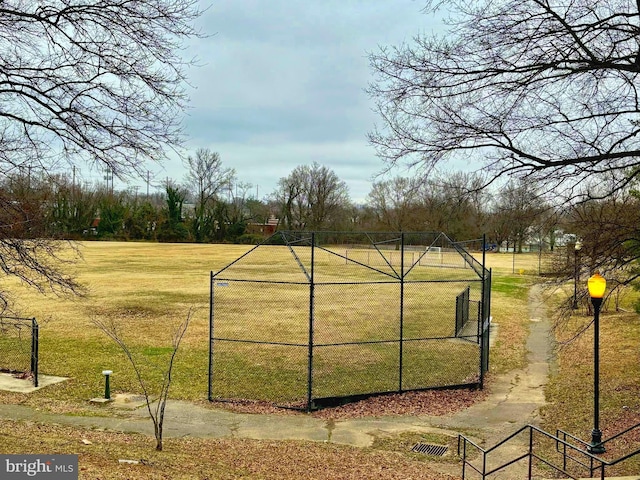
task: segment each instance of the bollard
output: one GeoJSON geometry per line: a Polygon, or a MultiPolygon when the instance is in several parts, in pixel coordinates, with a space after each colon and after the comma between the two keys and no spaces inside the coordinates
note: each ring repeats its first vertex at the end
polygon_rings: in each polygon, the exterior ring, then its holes
{"type": "Polygon", "coordinates": [[[113,372],[110,370],[105,370],[101,372],[105,377],[105,393],[104,398],[108,400],[112,399],[111,398],[110,393],[110,376],[113,372]]]}

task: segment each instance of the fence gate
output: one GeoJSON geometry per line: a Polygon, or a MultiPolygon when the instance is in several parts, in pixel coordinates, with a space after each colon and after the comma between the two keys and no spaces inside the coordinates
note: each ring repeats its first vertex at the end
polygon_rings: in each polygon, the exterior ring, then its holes
{"type": "Polygon", "coordinates": [[[15,374],[22,374],[32,377],[34,386],[38,387],[38,355],[39,329],[38,324],[35,318],[23,318],[0,316],[0,371],[15,374]]]}

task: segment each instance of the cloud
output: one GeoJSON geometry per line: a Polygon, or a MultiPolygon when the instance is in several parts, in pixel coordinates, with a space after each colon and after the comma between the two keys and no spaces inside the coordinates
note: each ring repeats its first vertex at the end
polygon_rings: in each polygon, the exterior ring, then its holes
{"type": "MultiPolygon", "coordinates": [[[[199,21],[199,28],[212,35],[190,44],[187,54],[196,56],[203,66],[189,70],[190,83],[195,87],[191,92],[191,108],[184,122],[190,152],[203,146],[219,152],[225,165],[236,170],[239,180],[258,185],[260,192],[269,193],[275,188],[278,179],[288,175],[295,166],[315,161],[332,169],[349,185],[353,200],[363,199],[368,192],[372,176],[384,167],[365,138],[377,119],[372,110],[373,103],[364,90],[372,79],[366,54],[381,45],[398,44],[410,39],[428,24],[430,18],[420,13],[421,3],[413,0],[325,0],[313,2],[299,0],[217,0],[199,21]]],[[[182,165],[177,161],[166,166],[166,173],[175,178],[183,178],[182,165]]]]}

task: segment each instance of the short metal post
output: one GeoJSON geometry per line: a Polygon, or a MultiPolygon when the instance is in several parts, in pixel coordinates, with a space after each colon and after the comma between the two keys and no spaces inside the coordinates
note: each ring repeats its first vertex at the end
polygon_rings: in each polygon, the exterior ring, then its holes
{"type": "Polygon", "coordinates": [[[105,377],[105,392],[104,397],[105,399],[109,400],[111,399],[110,390],[110,376],[113,372],[110,370],[105,370],[101,372],[105,377]]]}
{"type": "Polygon", "coordinates": [[[37,322],[35,318],[32,318],[32,335],[31,358],[31,370],[33,377],[34,386],[37,387],[39,386],[38,373],[38,367],[39,345],[39,327],[37,322]]]}
{"type": "MultiPolygon", "coordinates": [[[[462,476],[463,480],[465,479],[466,465],[466,441],[466,437],[463,441],[463,450],[462,463],[463,461],[462,468],[462,476]]],[[[458,442],[460,442],[460,438],[459,436],[458,442]]]]}

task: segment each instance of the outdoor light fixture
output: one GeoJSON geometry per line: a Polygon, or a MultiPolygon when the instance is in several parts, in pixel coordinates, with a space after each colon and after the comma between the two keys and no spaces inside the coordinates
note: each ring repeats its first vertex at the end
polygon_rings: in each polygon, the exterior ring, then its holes
{"type": "Polygon", "coordinates": [[[577,294],[577,288],[579,273],[579,261],[578,263],[579,252],[582,248],[582,244],[580,240],[577,240],[574,245],[574,286],[573,305],[573,309],[578,309],[577,294]]]}
{"type": "Polygon", "coordinates": [[[588,288],[592,303],[597,303],[593,301],[599,299],[601,304],[605,291],[606,287],[606,279],[599,274],[597,271],[593,276],[589,278],[588,283],[588,288]]]}
{"type": "Polygon", "coordinates": [[[592,433],[591,444],[587,449],[590,453],[601,454],[605,452],[605,448],[602,444],[602,434],[599,428],[599,318],[600,310],[606,287],[606,280],[597,271],[588,281],[588,289],[594,309],[594,427],[592,433]]]}

